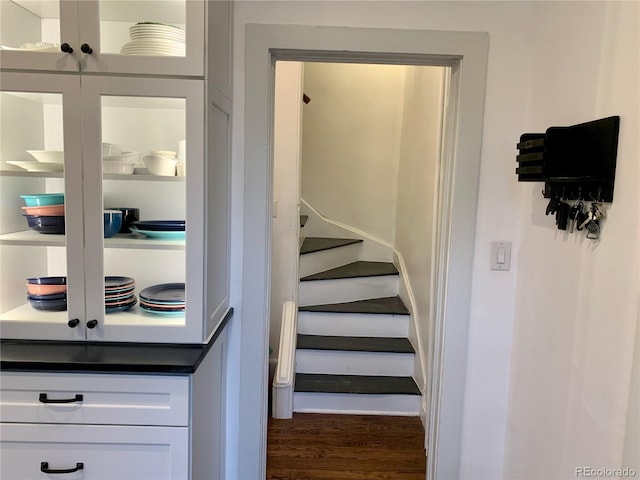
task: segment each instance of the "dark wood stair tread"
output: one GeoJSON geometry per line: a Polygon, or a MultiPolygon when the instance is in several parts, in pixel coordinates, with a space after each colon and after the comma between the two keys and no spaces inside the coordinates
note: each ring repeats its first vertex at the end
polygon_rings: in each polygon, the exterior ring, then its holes
{"type": "Polygon", "coordinates": [[[367,352],[402,353],[416,353],[410,342],[407,338],[379,337],[330,336],[320,335],[311,335],[297,334],[297,349],[332,350],[367,352]]]}
{"type": "Polygon", "coordinates": [[[321,272],[303,277],[299,281],[326,280],[364,277],[371,276],[379,276],[398,275],[398,271],[393,263],[387,262],[357,261],[342,266],[321,272]]]}
{"type": "Polygon", "coordinates": [[[317,305],[303,306],[299,307],[299,311],[304,312],[344,313],[369,314],[409,315],[410,313],[398,295],[393,297],[385,297],[339,303],[317,305]]]}
{"type": "Polygon", "coordinates": [[[306,237],[301,247],[300,252],[301,255],[340,247],[363,242],[363,240],[359,239],[336,238],[314,237],[306,237]]]}
{"type": "Polygon", "coordinates": [[[307,215],[300,215],[300,226],[301,228],[305,226],[305,225],[308,220],[309,216],[307,215]]]}
{"type": "Polygon", "coordinates": [[[393,394],[420,395],[420,391],[412,377],[378,376],[343,375],[313,374],[297,373],[295,383],[295,392],[333,393],[362,394],[393,394]]]}

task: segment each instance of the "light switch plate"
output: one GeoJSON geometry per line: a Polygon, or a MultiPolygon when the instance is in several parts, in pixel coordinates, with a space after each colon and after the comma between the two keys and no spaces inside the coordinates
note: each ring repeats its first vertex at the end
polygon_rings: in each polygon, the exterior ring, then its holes
{"type": "Polygon", "coordinates": [[[491,270],[499,270],[506,271],[510,270],[511,250],[511,242],[507,241],[491,241],[490,266],[491,270]]]}

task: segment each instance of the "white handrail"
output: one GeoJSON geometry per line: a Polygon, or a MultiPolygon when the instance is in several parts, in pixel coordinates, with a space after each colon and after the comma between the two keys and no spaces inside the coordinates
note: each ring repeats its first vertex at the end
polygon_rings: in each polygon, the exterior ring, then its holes
{"type": "Polygon", "coordinates": [[[278,356],[278,361],[272,385],[272,416],[275,418],[292,418],[293,410],[293,394],[295,374],[295,356],[297,332],[297,307],[295,302],[288,301],[283,304],[280,337],[280,342],[278,356]]]}

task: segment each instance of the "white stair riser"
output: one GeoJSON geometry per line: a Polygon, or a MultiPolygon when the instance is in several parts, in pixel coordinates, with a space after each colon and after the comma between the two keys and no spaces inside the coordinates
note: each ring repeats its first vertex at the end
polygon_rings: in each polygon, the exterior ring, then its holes
{"type": "Polygon", "coordinates": [[[309,275],[317,273],[358,261],[362,246],[361,242],[349,245],[311,253],[304,254],[300,255],[299,268],[299,274],[300,278],[309,275]]]}
{"type": "Polygon", "coordinates": [[[386,337],[407,337],[409,332],[409,315],[361,314],[314,312],[300,312],[298,314],[298,325],[297,330],[299,334],[316,335],[357,336],[386,337]]]}
{"type": "Polygon", "coordinates": [[[419,416],[421,395],[397,395],[341,394],[300,392],[294,392],[294,412],[307,413],[359,414],[419,416]]]}
{"type": "Polygon", "coordinates": [[[370,352],[299,349],[296,352],[295,369],[296,373],[332,374],[369,375],[402,376],[413,376],[414,354],[407,353],[370,352]]]}
{"type": "Polygon", "coordinates": [[[399,287],[399,279],[398,275],[386,275],[388,276],[365,277],[325,280],[304,281],[299,283],[299,305],[303,306],[333,303],[339,303],[373,298],[388,297],[397,295],[399,287]]]}

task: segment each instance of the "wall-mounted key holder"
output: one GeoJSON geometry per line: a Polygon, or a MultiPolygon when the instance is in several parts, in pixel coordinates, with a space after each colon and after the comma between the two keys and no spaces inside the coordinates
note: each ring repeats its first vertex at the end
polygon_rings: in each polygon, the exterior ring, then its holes
{"type": "Polygon", "coordinates": [[[517,146],[519,153],[516,159],[518,163],[516,170],[519,181],[544,182],[543,196],[547,198],[609,202],[613,199],[620,117],[614,116],[566,127],[550,127],[543,133],[526,133],[521,136],[517,146]]]}

